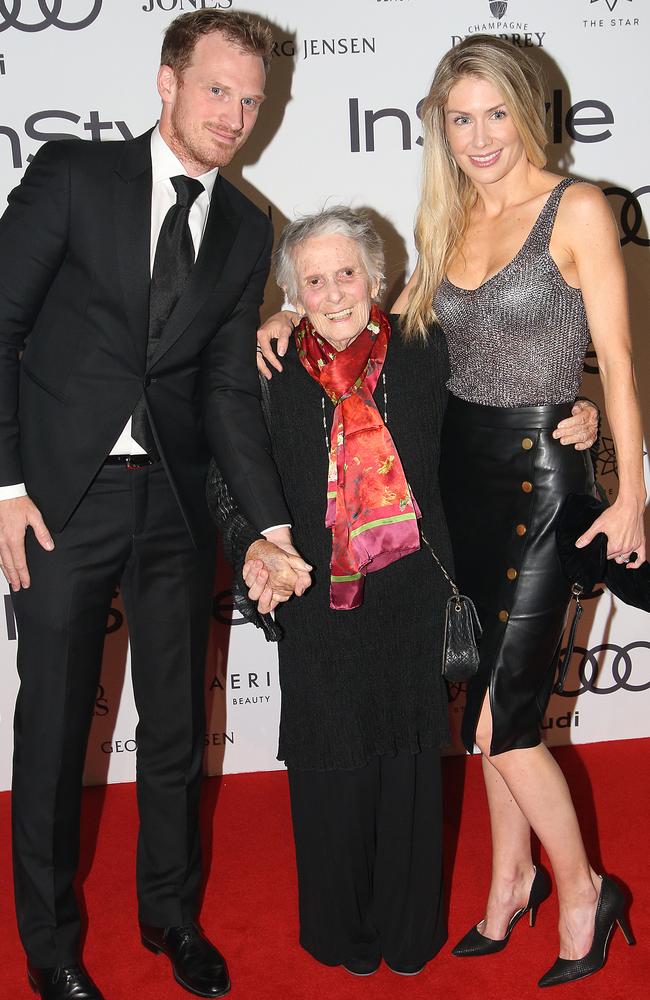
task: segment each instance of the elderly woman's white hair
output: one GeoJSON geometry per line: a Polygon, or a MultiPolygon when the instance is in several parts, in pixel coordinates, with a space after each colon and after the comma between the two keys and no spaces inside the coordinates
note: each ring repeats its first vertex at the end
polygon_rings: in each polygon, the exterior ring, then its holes
{"type": "Polygon", "coordinates": [[[294,305],[299,299],[295,261],[295,249],[308,238],[337,234],[346,237],[357,244],[371,287],[377,289],[378,298],[385,288],[385,263],[383,243],[375,229],[369,215],[362,210],[356,210],[344,205],[337,205],[314,214],[301,216],[286,226],[281,234],[274,258],[276,281],[294,305]]]}

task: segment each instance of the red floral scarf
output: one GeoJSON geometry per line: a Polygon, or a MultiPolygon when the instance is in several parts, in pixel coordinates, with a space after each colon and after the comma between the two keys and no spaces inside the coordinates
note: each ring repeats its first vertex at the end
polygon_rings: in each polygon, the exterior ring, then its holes
{"type": "Polygon", "coordinates": [[[373,305],[368,325],[345,350],[338,352],[319,335],[305,316],[295,329],[294,334],[300,360],[307,371],[321,386],[335,406],[332,425],[325,526],[332,528],[330,607],[336,610],[357,608],[363,601],[364,577],[419,549],[420,543],[417,519],[421,514],[410,491],[396,447],[374,401],[372,393],[378,382],[386,356],[391,330],[388,317],[373,305]]]}

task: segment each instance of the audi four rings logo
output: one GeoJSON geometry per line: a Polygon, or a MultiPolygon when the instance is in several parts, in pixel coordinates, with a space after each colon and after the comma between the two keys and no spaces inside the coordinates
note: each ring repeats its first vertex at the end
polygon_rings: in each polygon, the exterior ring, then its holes
{"type": "Polygon", "coordinates": [[[12,27],[25,32],[37,32],[51,26],[70,31],[83,29],[95,21],[101,11],[103,0],[92,0],[92,8],[86,16],[79,20],[68,20],[60,16],[64,6],[64,0],[30,0],[28,4],[23,4],[22,0],[0,0],[0,32],[12,27]],[[32,20],[20,19],[26,13],[27,18],[32,14],[32,20]]]}
{"type": "Polygon", "coordinates": [[[630,242],[640,246],[650,247],[650,239],[642,235],[643,221],[643,214],[639,199],[650,192],[650,185],[644,185],[631,192],[623,187],[613,186],[603,188],[605,195],[619,197],[623,199],[620,211],[621,245],[625,245],[630,242]]]}
{"type": "Polygon", "coordinates": [[[574,690],[565,690],[561,693],[563,697],[574,697],[588,691],[594,694],[610,694],[620,690],[631,692],[640,692],[650,689],[650,679],[639,683],[633,682],[639,680],[638,673],[640,666],[637,661],[641,658],[640,650],[650,650],[650,642],[636,641],[623,646],[607,643],[595,646],[590,649],[574,646],[574,654],[581,655],[578,671],[580,686],[574,690]],[[600,653],[612,653],[611,668],[612,684],[608,678],[603,678],[604,684],[597,684],[601,670],[599,659],[600,653]],[[633,678],[633,666],[637,676],[633,678]]]}

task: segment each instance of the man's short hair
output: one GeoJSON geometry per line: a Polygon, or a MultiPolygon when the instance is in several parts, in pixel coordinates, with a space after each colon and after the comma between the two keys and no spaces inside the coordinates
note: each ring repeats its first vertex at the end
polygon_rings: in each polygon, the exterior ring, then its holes
{"type": "Polygon", "coordinates": [[[235,46],[262,58],[267,74],[270,67],[273,45],[273,37],[269,27],[257,19],[247,14],[237,12],[202,9],[198,11],[186,13],[175,18],[166,30],[163,41],[160,64],[170,66],[178,77],[190,63],[195,45],[202,36],[218,31],[235,46]]]}

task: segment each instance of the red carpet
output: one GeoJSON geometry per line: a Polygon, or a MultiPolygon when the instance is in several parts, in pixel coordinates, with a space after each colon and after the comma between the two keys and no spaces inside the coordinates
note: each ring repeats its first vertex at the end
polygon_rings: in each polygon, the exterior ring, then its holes
{"type": "MultiPolygon", "coordinates": [[[[295,881],[286,778],[283,773],[230,776],[206,782],[203,825],[206,856],[211,862],[202,914],[202,924],[227,955],[233,981],[232,1000],[367,1000],[390,997],[414,1000],[519,1000],[545,996],[534,984],[555,958],[557,909],[554,897],[541,908],[535,929],[519,924],[506,951],[490,958],[461,961],[449,955],[449,947],[481,916],[489,879],[489,832],[478,758],[445,760],[448,879],[450,883],[449,944],[418,978],[398,977],[382,966],[372,978],[355,979],[340,968],[322,968],[298,947],[295,881]]],[[[650,739],[563,749],[557,752],[575,797],[591,857],[596,865],[617,875],[634,893],[631,920],[639,944],[629,949],[618,929],[613,935],[608,963],[598,976],[554,990],[551,996],[591,1000],[646,1000],[650,995],[650,873],[648,862],[648,808],[650,785],[650,739]]],[[[188,995],[170,979],[167,961],[144,950],[139,944],[134,896],[135,798],[132,784],[86,790],[84,808],[83,892],[91,921],[85,948],[85,960],[109,1000],[181,1000],[188,995]]],[[[14,924],[9,841],[9,795],[0,794],[1,881],[0,1000],[19,1000],[33,996],[26,985],[23,958],[14,924]]]]}

